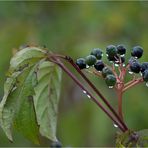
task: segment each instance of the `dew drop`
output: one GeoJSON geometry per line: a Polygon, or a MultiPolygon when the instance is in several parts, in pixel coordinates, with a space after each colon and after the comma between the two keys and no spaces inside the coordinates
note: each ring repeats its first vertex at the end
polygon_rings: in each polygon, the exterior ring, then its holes
{"type": "Polygon", "coordinates": [[[146,86],[148,87],[148,82],[146,82],[146,86]]]}
{"type": "Polygon", "coordinates": [[[118,124],[117,126],[114,122],[113,126],[116,128],[118,128],[118,124]]]}
{"type": "Polygon", "coordinates": [[[118,64],[114,64],[116,68],[117,67],[120,66],[118,64]]]}
{"type": "Polygon", "coordinates": [[[105,55],[108,57],[108,54],[105,55]]]}
{"type": "Polygon", "coordinates": [[[90,99],[92,97],[89,95],[86,96],[90,99]]]}
{"type": "Polygon", "coordinates": [[[123,64],[123,67],[125,67],[125,64],[123,64]]]}
{"type": "Polygon", "coordinates": [[[86,92],[87,91],[83,90],[83,93],[86,94],[86,92]]]}
{"type": "Polygon", "coordinates": [[[87,70],[89,67],[87,64],[86,66],[87,70]]]}
{"type": "Polygon", "coordinates": [[[133,57],[136,59],[138,59],[138,57],[133,57]]]}
{"type": "Polygon", "coordinates": [[[140,75],[143,76],[143,75],[140,71],[140,75]]]}
{"type": "Polygon", "coordinates": [[[101,56],[103,57],[104,54],[102,52],[101,56]]]}
{"type": "Polygon", "coordinates": [[[126,56],[125,55],[124,53],[123,55],[119,55],[122,57],[126,56]]]}
{"type": "Polygon", "coordinates": [[[129,74],[133,74],[133,72],[131,71],[129,71],[129,74]]]}
{"type": "Polygon", "coordinates": [[[114,86],[109,86],[110,89],[114,88],[112,87],[114,86]]]}

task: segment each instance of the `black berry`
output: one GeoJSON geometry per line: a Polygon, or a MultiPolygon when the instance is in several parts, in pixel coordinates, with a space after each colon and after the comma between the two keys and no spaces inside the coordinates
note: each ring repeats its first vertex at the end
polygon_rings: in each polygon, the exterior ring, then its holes
{"type": "Polygon", "coordinates": [[[91,66],[95,64],[97,60],[95,56],[94,55],[90,55],[86,57],[85,61],[88,66],[91,66]]]}
{"type": "Polygon", "coordinates": [[[103,62],[101,61],[103,60],[99,60],[94,66],[97,71],[102,71],[102,70],[105,66],[103,62]]]}
{"type": "Polygon", "coordinates": [[[141,64],[141,70],[142,74],[147,68],[148,70],[148,62],[145,62],[141,64]]]}
{"type": "Polygon", "coordinates": [[[109,86],[114,86],[116,83],[116,77],[114,75],[110,74],[106,76],[105,81],[108,87],[109,86]]]}
{"type": "Polygon", "coordinates": [[[136,47],[133,47],[131,54],[132,56],[138,58],[142,57],[143,53],[143,48],[139,46],[134,46],[136,47]]]}
{"type": "Polygon", "coordinates": [[[130,65],[130,70],[135,73],[139,73],[141,69],[141,66],[139,62],[132,62],[130,65]]]}
{"type": "Polygon", "coordinates": [[[59,142],[51,142],[53,143],[49,146],[52,148],[62,148],[62,144],[58,141],[59,142]]]}
{"type": "Polygon", "coordinates": [[[112,45],[108,45],[110,46],[107,46],[106,50],[106,54],[110,57],[115,57],[113,56],[117,55],[117,50],[116,46],[112,45]]]}
{"type": "Polygon", "coordinates": [[[107,67],[104,67],[102,70],[102,75],[104,78],[108,75],[110,74],[113,75],[113,74],[112,70],[107,67]]]}
{"type": "Polygon", "coordinates": [[[86,63],[84,58],[80,58],[76,60],[76,63],[79,68],[82,69],[86,68],[86,63]]]}
{"type": "Polygon", "coordinates": [[[91,52],[91,55],[93,55],[99,60],[102,58],[103,54],[102,50],[98,48],[94,48],[91,52]]]}
{"type": "Polygon", "coordinates": [[[126,49],[124,45],[117,45],[117,53],[121,55],[124,55],[126,53],[126,49]]]}
{"type": "Polygon", "coordinates": [[[148,82],[148,69],[144,71],[143,74],[143,80],[146,82],[148,82]]]}
{"type": "Polygon", "coordinates": [[[116,64],[120,64],[125,62],[125,57],[119,57],[118,60],[115,61],[116,64]]]}

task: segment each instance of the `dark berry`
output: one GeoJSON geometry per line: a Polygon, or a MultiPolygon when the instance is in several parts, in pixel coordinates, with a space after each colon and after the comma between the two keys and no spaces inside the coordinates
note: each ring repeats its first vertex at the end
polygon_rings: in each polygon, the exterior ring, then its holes
{"type": "Polygon", "coordinates": [[[116,83],[116,77],[113,75],[110,74],[106,76],[105,81],[107,85],[108,86],[114,86],[116,83]]]}
{"type": "Polygon", "coordinates": [[[144,71],[143,74],[143,80],[146,82],[148,82],[148,69],[144,71]]]}
{"type": "Polygon", "coordinates": [[[114,62],[118,60],[118,59],[117,55],[113,56],[108,56],[107,58],[111,63],[111,61],[114,62]]]}
{"type": "Polygon", "coordinates": [[[53,143],[49,146],[52,148],[62,148],[62,144],[58,141],[56,142],[51,142],[53,143]]]}
{"type": "Polygon", "coordinates": [[[112,70],[107,67],[104,67],[102,70],[102,75],[104,78],[108,75],[110,74],[113,75],[113,74],[112,70]]]}
{"type": "Polygon", "coordinates": [[[112,45],[108,45],[110,46],[107,46],[106,50],[106,54],[110,57],[115,57],[113,56],[117,55],[117,50],[116,46],[112,45]]]}
{"type": "Polygon", "coordinates": [[[90,55],[86,57],[85,61],[88,66],[91,66],[95,64],[97,60],[95,56],[94,55],[90,55]]]}
{"type": "Polygon", "coordinates": [[[86,63],[84,58],[80,58],[76,60],[76,63],[79,68],[82,69],[86,68],[86,63]]]}
{"type": "Polygon", "coordinates": [[[130,65],[130,70],[135,73],[139,73],[141,69],[141,66],[139,62],[132,62],[130,65]]]}
{"type": "Polygon", "coordinates": [[[91,52],[91,55],[93,55],[99,60],[102,58],[103,54],[102,50],[98,48],[94,48],[91,52]]]}
{"type": "Polygon", "coordinates": [[[131,54],[133,57],[140,58],[143,54],[143,48],[139,46],[134,46],[136,47],[133,47],[131,54]]]}
{"type": "Polygon", "coordinates": [[[124,63],[125,61],[125,57],[119,57],[118,60],[115,61],[116,64],[124,63]]]}
{"type": "Polygon", "coordinates": [[[134,62],[138,62],[137,59],[136,59],[133,57],[132,56],[129,60],[129,62],[128,62],[130,65],[134,62]]]}
{"type": "Polygon", "coordinates": [[[148,62],[145,62],[141,64],[141,70],[142,74],[147,68],[148,70],[148,62]]]}
{"type": "Polygon", "coordinates": [[[102,70],[105,66],[103,62],[101,61],[103,60],[99,60],[94,66],[97,71],[102,71],[102,70]]]}
{"type": "Polygon", "coordinates": [[[117,53],[121,55],[124,55],[126,53],[126,49],[124,45],[117,45],[117,53]]]}

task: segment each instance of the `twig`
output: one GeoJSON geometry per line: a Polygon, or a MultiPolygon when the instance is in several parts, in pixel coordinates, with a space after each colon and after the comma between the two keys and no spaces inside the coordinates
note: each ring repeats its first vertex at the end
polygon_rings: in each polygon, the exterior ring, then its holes
{"type": "Polygon", "coordinates": [[[88,91],[76,77],[66,68],[68,67],[65,67],[63,63],[57,59],[53,57],[52,60],[50,58],[51,61],[57,64],[71,77],[82,90],[86,92],[89,97],[90,95],[90,97],[92,100],[94,102],[103,110],[114,123],[117,124],[117,125],[124,133],[126,130],[119,121],[114,118],[112,114],[108,112],[109,111],[105,109],[93,95],[88,91]]]}

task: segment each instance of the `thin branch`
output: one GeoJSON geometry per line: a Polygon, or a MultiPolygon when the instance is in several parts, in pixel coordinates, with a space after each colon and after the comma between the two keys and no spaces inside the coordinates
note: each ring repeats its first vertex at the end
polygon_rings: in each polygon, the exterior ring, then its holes
{"type": "Polygon", "coordinates": [[[127,89],[132,88],[132,87],[137,85],[143,82],[144,81],[143,78],[138,78],[140,79],[137,79],[130,81],[128,85],[124,88],[122,92],[125,92],[127,89]]]}
{"type": "Polygon", "coordinates": [[[110,104],[100,92],[92,83],[85,75],[74,62],[72,58],[68,56],[59,55],[55,55],[55,53],[53,56],[65,59],[66,60],[73,66],[82,77],[90,86],[96,93],[99,97],[100,95],[100,97],[110,110],[115,116],[118,120],[123,126],[125,130],[129,130],[128,129],[126,125],[120,118],[116,112],[110,104]]]}
{"type": "Polygon", "coordinates": [[[59,59],[52,58],[54,59],[52,60],[51,61],[59,65],[76,83],[83,91],[85,91],[88,96],[90,96],[90,97],[92,100],[94,102],[103,110],[114,123],[118,125],[118,126],[123,132],[127,130],[123,127],[122,128],[122,124],[117,120],[116,120],[110,112],[107,112],[109,111],[105,109],[93,95],[85,88],[82,84],[69,70],[68,68],[67,70],[67,66],[66,68],[63,63],[62,64],[60,60],[59,62],[59,59]]]}

